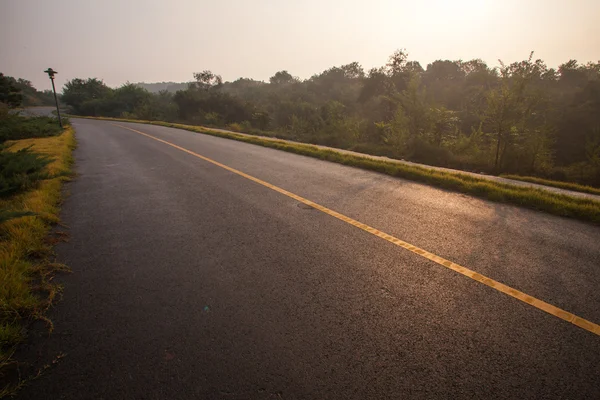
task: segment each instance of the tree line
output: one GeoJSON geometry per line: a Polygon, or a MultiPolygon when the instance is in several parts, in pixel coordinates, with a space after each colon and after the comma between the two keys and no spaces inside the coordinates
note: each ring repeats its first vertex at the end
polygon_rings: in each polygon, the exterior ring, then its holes
{"type": "Polygon", "coordinates": [[[12,107],[23,106],[36,106],[53,105],[55,104],[53,94],[51,90],[38,91],[32,84],[30,81],[20,78],[15,78],[10,76],[6,76],[2,73],[0,73],[0,103],[2,103],[12,107]]]}
{"type": "Polygon", "coordinates": [[[405,50],[397,50],[384,66],[366,71],[356,62],[328,69],[302,81],[286,71],[278,71],[266,82],[244,78],[224,83],[220,76],[210,71],[195,73],[193,81],[174,93],[167,90],[152,93],[140,86],[128,83],[114,90],[98,79],[73,79],[64,86],[62,100],[78,114],[158,120],[223,127],[241,131],[247,131],[448,167],[488,173],[511,173],[600,185],[600,63],[581,64],[573,59],[553,69],[531,55],[522,61],[491,67],[481,60],[436,60],[423,68],[419,62],[410,60],[405,50]]]}

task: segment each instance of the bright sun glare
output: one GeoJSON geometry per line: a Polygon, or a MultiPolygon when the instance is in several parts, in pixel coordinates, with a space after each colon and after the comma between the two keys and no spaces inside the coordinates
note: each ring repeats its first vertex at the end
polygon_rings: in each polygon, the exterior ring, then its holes
{"type": "Polygon", "coordinates": [[[489,5],[487,1],[483,0],[433,0],[422,4],[422,6],[428,14],[432,15],[437,22],[446,24],[459,21],[463,22],[467,21],[474,20],[485,15],[489,9],[489,5]]]}

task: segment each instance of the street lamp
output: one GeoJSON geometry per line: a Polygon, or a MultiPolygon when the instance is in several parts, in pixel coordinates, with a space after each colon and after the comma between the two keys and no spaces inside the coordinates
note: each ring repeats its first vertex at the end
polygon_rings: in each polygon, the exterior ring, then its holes
{"type": "Polygon", "coordinates": [[[47,73],[52,83],[53,93],[54,95],[57,112],[59,124],[61,128],[63,128],[62,121],[60,114],[60,112],[56,93],[54,81],[54,75],[58,72],[51,69],[53,68],[49,68],[43,72],[47,73]]]}

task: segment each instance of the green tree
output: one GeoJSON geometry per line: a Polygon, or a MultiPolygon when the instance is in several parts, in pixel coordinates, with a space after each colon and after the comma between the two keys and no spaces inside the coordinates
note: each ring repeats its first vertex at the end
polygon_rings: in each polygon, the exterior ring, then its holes
{"type": "Polygon", "coordinates": [[[535,122],[535,117],[534,109],[540,98],[539,94],[531,90],[533,81],[540,78],[544,68],[540,61],[532,62],[533,52],[527,60],[517,63],[506,65],[500,61],[501,65],[500,72],[500,85],[489,92],[487,100],[486,120],[490,127],[495,138],[496,146],[494,160],[494,171],[501,171],[508,148],[518,136],[525,135],[528,131],[537,129],[531,124],[535,122]]]}
{"type": "Polygon", "coordinates": [[[297,82],[298,80],[291,75],[288,71],[284,70],[282,71],[276,72],[269,80],[271,84],[276,85],[290,84],[293,83],[297,82]]]}
{"type": "MultiPolygon", "coordinates": [[[[82,113],[112,116],[126,115],[135,118],[169,120],[225,127],[234,123],[237,130],[260,129],[279,136],[308,142],[325,144],[445,166],[485,171],[508,172],[574,180],[584,183],[600,182],[598,162],[600,118],[600,63],[581,64],[572,59],[553,70],[531,56],[526,60],[491,68],[481,60],[434,60],[425,69],[416,61],[410,60],[406,50],[396,50],[384,65],[365,72],[358,62],[332,67],[301,81],[286,71],[278,71],[266,82],[245,78],[227,83],[210,71],[197,72],[191,85],[165,82],[145,85],[153,90],[150,94],[129,83],[113,90],[96,80],[73,80],[65,92],[65,99],[82,113]],[[179,89],[175,94],[157,92],[168,87],[179,89]]],[[[23,80],[23,93],[30,93],[31,87],[23,80]]]]}
{"type": "Polygon", "coordinates": [[[145,105],[150,105],[152,95],[145,89],[128,82],[127,83],[114,90],[111,97],[105,100],[111,103],[108,107],[112,107],[111,114],[121,115],[126,114],[135,114],[135,111],[138,110],[145,105]]]}
{"type": "Polygon", "coordinates": [[[113,90],[105,85],[103,81],[96,78],[92,78],[84,79],[76,78],[69,81],[64,85],[61,100],[66,104],[72,107],[75,113],[87,115],[96,115],[101,111],[99,101],[111,95],[113,90]]]}
{"type": "Polygon", "coordinates": [[[344,77],[348,79],[361,79],[365,77],[365,73],[363,67],[357,62],[353,62],[348,64],[340,66],[340,69],[344,72],[344,77]]]}
{"type": "Polygon", "coordinates": [[[405,70],[408,60],[408,54],[405,49],[398,49],[390,56],[386,65],[385,70],[389,76],[393,76],[402,74],[405,70]]]}
{"type": "Polygon", "coordinates": [[[444,141],[449,138],[457,136],[458,132],[459,119],[457,115],[457,112],[450,110],[443,106],[436,108],[431,108],[429,112],[429,116],[431,124],[430,129],[433,144],[439,147],[441,147],[444,141]]]}
{"type": "Polygon", "coordinates": [[[6,76],[2,73],[0,73],[0,102],[6,104],[10,108],[14,108],[20,106],[23,100],[22,96],[21,91],[18,87],[14,78],[6,76]]]}
{"type": "Polygon", "coordinates": [[[221,76],[217,75],[212,72],[208,70],[203,71],[198,73],[194,73],[193,75],[196,82],[193,83],[193,86],[198,89],[207,91],[215,87],[220,87],[223,83],[221,76]]]}

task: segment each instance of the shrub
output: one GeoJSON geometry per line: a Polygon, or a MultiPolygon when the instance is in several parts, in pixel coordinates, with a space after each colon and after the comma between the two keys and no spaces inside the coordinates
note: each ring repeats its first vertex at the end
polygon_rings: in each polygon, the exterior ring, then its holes
{"type": "Polygon", "coordinates": [[[246,121],[242,121],[240,125],[241,125],[242,131],[243,132],[250,132],[252,129],[252,123],[251,125],[250,121],[244,120],[246,121]]]}
{"type": "MultiPolygon", "coordinates": [[[[57,119],[52,117],[26,117],[15,115],[5,115],[0,120],[0,143],[9,140],[18,140],[30,138],[57,136],[63,131],[58,124],[57,119]]],[[[63,124],[68,124],[68,119],[63,119],[63,124]]]]}
{"type": "Polygon", "coordinates": [[[206,124],[211,125],[217,126],[223,124],[223,120],[220,114],[219,114],[215,112],[208,112],[204,114],[204,118],[203,118],[206,124]]]}
{"type": "Polygon", "coordinates": [[[232,123],[228,125],[227,124],[227,128],[232,131],[237,132],[242,132],[243,130],[243,128],[241,124],[237,123],[232,123]]]}
{"type": "Polygon", "coordinates": [[[0,152],[0,198],[7,197],[14,194],[31,188],[40,180],[49,178],[48,173],[43,170],[52,160],[49,157],[32,152],[29,147],[15,152],[6,151],[4,146],[0,152]]]}
{"type": "Polygon", "coordinates": [[[408,144],[409,158],[414,161],[432,165],[447,166],[452,155],[450,151],[446,148],[432,144],[420,137],[410,138],[408,144]]]}

